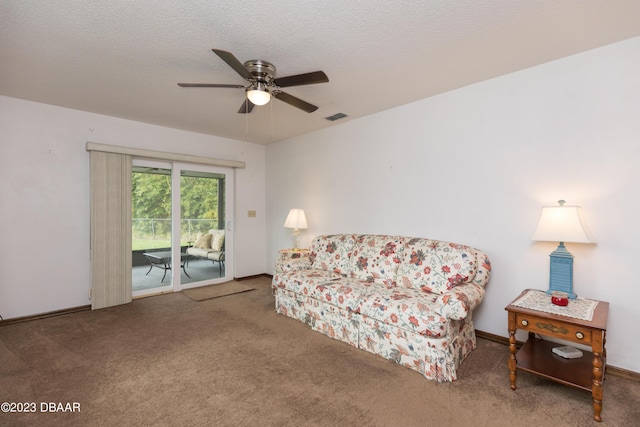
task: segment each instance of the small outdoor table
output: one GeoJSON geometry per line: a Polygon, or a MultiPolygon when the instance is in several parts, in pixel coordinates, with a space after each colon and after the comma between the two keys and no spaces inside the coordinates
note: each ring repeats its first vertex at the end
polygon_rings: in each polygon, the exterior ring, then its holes
{"type": "MultiPolygon", "coordinates": [[[[171,270],[171,263],[172,251],[161,251],[157,252],[146,252],[142,254],[148,259],[150,263],[150,267],[146,274],[147,276],[153,267],[160,268],[164,270],[164,274],[162,278],[161,283],[165,279],[167,270],[171,270]]],[[[181,251],[181,261],[180,266],[183,270],[186,276],[190,278],[189,274],[187,273],[185,268],[187,259],[189,255],[181,251]]]]}

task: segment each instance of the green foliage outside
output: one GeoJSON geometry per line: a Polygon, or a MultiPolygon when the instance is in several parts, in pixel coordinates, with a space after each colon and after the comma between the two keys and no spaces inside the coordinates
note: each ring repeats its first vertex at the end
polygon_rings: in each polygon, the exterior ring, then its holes
{"type": "MultiPolygon", "coordinates": [[[[170,247],[171,235],[171,176],[164,174],[143,173],[133,172],[132,177],[132,206],[133,228],[132,250],[138,250],[170,247]]],[[[197,232],[206,232],[210,229],[217,228],[218,220],[218,178],[181,176],[181,182],[181,245],[186,245],[194,240],[197,232]]]]}
{"type": "Polygon", "coordinates": [[[136,251],[141,250],[168,248],[172,245],[169,239],[138,239],[134,238],[132,241],[132,250],[136,251]]]}

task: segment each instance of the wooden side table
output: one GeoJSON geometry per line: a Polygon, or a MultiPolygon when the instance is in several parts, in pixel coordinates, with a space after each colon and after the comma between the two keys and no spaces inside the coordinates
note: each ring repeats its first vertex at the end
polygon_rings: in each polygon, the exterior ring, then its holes
{"type": "Polygon", "coordinates": [[[515,306],[512,304],[530,290],[526,290],[504,309],[508,312],[508,324],[510,353],[508,363],[510,374],[511,389],[515,391],[517,368],[563,384],[591,392],[593,404],[594,420],[601,421],[603,387],[602,383],[606,364],[606,330],[609,302],[598,301],[592,320],[583,320],[515,306]],[[590,346],[591,352],[586,351],[580,359],[565,359],[553,353],[551,349],[564,345],[537,338],[536,334],[590,346]],[[528,330],[528,339],[516,355],[516,340],[515,335],[517,329],[528,330]]]}

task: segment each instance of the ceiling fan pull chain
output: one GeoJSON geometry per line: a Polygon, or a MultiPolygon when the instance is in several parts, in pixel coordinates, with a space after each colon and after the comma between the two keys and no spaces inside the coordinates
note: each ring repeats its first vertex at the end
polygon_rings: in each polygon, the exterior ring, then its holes
{"type": "Polygon", "coordinates": [[[245,135],[247,142],[249,139],[249,134],[248,136],[249,130],[249,121],[248,106],[249,106],[248,102],[245,102],[245,108],[246,112],[245,117],[245,131],[246,137],[245,135]]]}

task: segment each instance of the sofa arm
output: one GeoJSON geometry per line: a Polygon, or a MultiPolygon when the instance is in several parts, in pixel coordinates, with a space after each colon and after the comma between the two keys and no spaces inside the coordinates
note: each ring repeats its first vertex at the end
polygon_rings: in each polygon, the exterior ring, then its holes
{"type": "Polygon", "coordinates": [[[311,261],[307,258],[300,258],[296,259],[290,259],[283,262],[277,263],[276,268],[276,273],[282,273],[294,271],[307,270],[311,268],[311,261]]]}
{"type": "Polygon", "coordinates": [[[478,268],[475,276],[472,281],[474,283],[484,288],[488,282],[491,274],[491,263],[486,253],[476,249],[474,251],[478,265],[478,268]]]}
{"type": "Polygon", "coordinates": [[[311,263],[308,250],[304,249],[298,249],[296,250],[282,250],[279,252],[279,256],[276,262],[276,273],[281,273],[293,271],[307,270],[311,268],[311,263]]]}
{"type": "Polygon", "coordinates": [[[485,293],[484,287],[472,282],[457,286],[437,297],[435,301],[440,303],[439,311],[442,316],[449,319],[461,320],[465,318],[480,304],[484,297],[485,293]]]}

